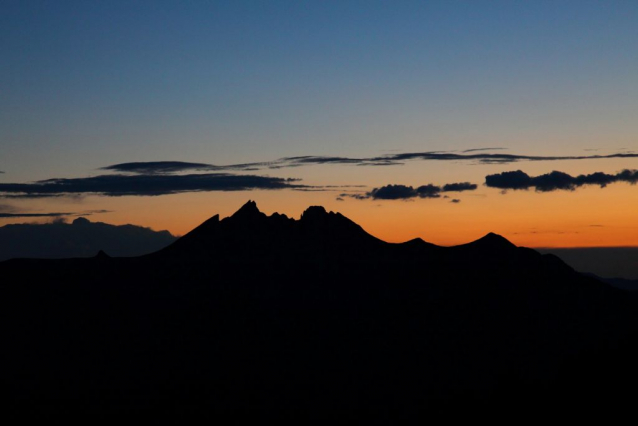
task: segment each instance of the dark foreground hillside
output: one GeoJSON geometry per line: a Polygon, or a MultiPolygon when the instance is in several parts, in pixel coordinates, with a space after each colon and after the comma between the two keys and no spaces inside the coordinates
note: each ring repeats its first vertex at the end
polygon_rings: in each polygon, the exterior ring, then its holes
{"type": "Polygon", "coordinates": [[[40,402],[65,401],[127,403],[174,401],[201,403],[214,408],[304,408],[322,411],[331,408],[385,407],[438,409],[465,404],[548,407],[629,402],[636,377],[634,341],[638,330],[636,297],[576,273],[554,256],[515,246],[494,233],[467,245],[445,248],[415,240],[402,244],[389,244],[372,237],[344,216],[311,206],[298,221],[277,214],[267,217],[251,201],[229,219],[212,218],[162,251],[139,258],[111,258],[102,254],[90,259],[48,260],[16,260],[0,263],[0,330],[4,347],[0,355],[0,386],[9,400],[40,402]]]}

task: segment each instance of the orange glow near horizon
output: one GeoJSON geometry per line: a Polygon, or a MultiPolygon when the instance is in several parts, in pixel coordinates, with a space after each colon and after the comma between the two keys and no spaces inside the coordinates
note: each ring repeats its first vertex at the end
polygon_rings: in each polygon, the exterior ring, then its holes
{"type": "MultiPolygon", "coordinates": [[[[417,238],[442,246],[462,244],[475,240],[490,232],[502,235],[517,245],[532,247],[591,247],[638,246],[638,223],[634,214],[638,211],[638,197],[631,196],[636,187],[625,184],[615,184],[603,189],[596,187],[581,188],[575,191],[557,191],[549,193],[537,193],[533,191],[511,191],[502,195],[498,190],[482,187],[472,193],[451,194],[452,198],[418,199],[410,201],[354,200],[336,201],[337,192],[296,192],[291,197],[291,191],[266,191],[183,194],[159,197],[108,197],[109,213],[90,216],[90,220],[118,224],[132,224],[149,227],[156,230],[167,230],[176,235],[184,235],[211,216],[219,214],[222,219],[232,214],[249,199],[255,200],[261,211],[269,215],[278,212],[298,219],[303,211],[311,205],[322,205],[329,211],[339,212],[360,225],[369,233],[387,242],[397,243],[417,238]],[[457,195],[461,202],[456,205],[449,200],[457,195]]],[[[49,200],[41,206],[41,211],[84,211],[98,207],[103,197],[87,197],[84,201],[70,200],[49,200]]],[[[4,220],[2,224],[24,222],[25,220],[4,220]]]]}
{"type": "Polygon", "coordinates": [[[300,7],[292,2],[261,2],[258,8],[237,2],[184,2],[180,6],[144,8],[135,2],[81,2],[48,2],[46,8],[19,1],[2,8],[2,51],[0,118],[0,224],[52,221],[55,215],[71,222],[76,216],[117,225],[132,224],[184,235],[213,215],[229,216],[251,198],[266,215],[277,212],[296,218],[313,204],[339,212],[381,240],[397,243],[417,238],[442,246],[464,244],[494,231],[521,247],[638,247],[638,189],[616,175],[624,169],[638,170],[638,1],[592,2],[501,2],[492,8],[479,2],[402,2],[359,5],[342,2],[306,2],[300,7]],[[518,183],[503,175],[499,187],[525,186],[554,171],[576,176],[597,174],[591,179],[552,181],[556,184],[617,181],[604,188],[589,186],[544,193],[527,190],[502,192],[484,185],[487,177],[519,170],[531,178],[518,183]],[[477,190],[441,193],[440,199],[356,200],[339,194],[362,195],[389,185],[401,185],[404,194],[416,195],[416,187],[474,184],[477,190]]]}

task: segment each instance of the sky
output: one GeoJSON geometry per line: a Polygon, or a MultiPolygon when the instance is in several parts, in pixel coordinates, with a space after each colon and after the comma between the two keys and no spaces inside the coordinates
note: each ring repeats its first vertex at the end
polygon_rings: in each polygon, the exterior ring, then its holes
{"type": "Polygon", "coordinates": [[[0,224],[53,220],[82,215],[113,224],[136,224],[183,235],[213,214],[230,215],[251,198],[266,213],[280,212],[296,218],[310,205],[320,205],[348,216],[373,235],[394,243],[418,237],[440,245],[461,244],[495,231],[519,245],[534,247],[638,246],[638,173],[638,1],[225,1],[4,1],[0,10],[0,224]]]}

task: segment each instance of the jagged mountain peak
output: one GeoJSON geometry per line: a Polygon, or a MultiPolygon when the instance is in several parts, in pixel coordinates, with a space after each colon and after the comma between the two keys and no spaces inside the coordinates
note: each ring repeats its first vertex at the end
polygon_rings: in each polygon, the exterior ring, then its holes
{"type": "Polygon", "coordinates": [[[234,213],[231,217],[236,218],[247,218],[251,217],[266,216],[259,209],[255,201],[250,200],[242,206],[238,211],[234,213]]]}
{"type": "Polygon", "coordinates": [[[260,252],[259,257],[263,257],[265,252],[271,255],[288,250],[292,247],[310,252],[318,252],[329,246],[338,251],[346,246],[359,247],[362,252],[378,245],[381,241],[367,233],[358,225],[339,213],[329,212],[322,206],[311,206],[304,211],[300,219],[295,220],[283,214],[275,213],[269,216],[260,211],[254,201],[250,200],[231,216],[219,221],[219,216],[214,216],[170,246],[160,252],[165,254],[172,253],[188,253],[188,256],[208,256],[212,253],[217,253],[216,256],[235,256],[239,253],[260,252]]]}
{"type": "Polygon", "coordinates": [[[309,206],[302,214],[302,219],[304,216],[311,215],[324,215],[328,214],[326,210],[323,206],[309,206]]]}
{"type": "Polygon", "coordinates": [[[323,206],[309,206],[302,214],[300,220],[303,222],[315,222],[323,220],[330,215],[323,206]]]}

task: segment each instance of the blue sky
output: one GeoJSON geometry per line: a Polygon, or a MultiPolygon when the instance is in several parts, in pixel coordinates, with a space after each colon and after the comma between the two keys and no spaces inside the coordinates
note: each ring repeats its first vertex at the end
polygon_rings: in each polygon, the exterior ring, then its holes
{"type": "Polygon", "coordinates": [[[489,124],[495,122],[504,135],[535,133],[524,121],[532,121],[536,127],[567,133],[569,125],[590,121],[590,116],[609,116],[610,127],[625,107],[635,108],[638,64],[638,2],[478,2],[164,2],[38,2],[3,2],[0,24],[2,99],[2,144],[10,145],[12,159],[30,158],[34,149],[48,152],[53,167],[63,167],[67,156],[92,166],[102,164],[91,153],[108,162],[164,157],[182,157],[192,161],[204,155],[211,161],[243,161],[247,149],[252,156],[322,153],[369,153],[387,149],[415,149],[427,144],[439,149],[472,144],[462,130],[475,134],[491,132],[489,124]],[[566,123],[556,123],[551,114],[559,115],[566,123]]]}

